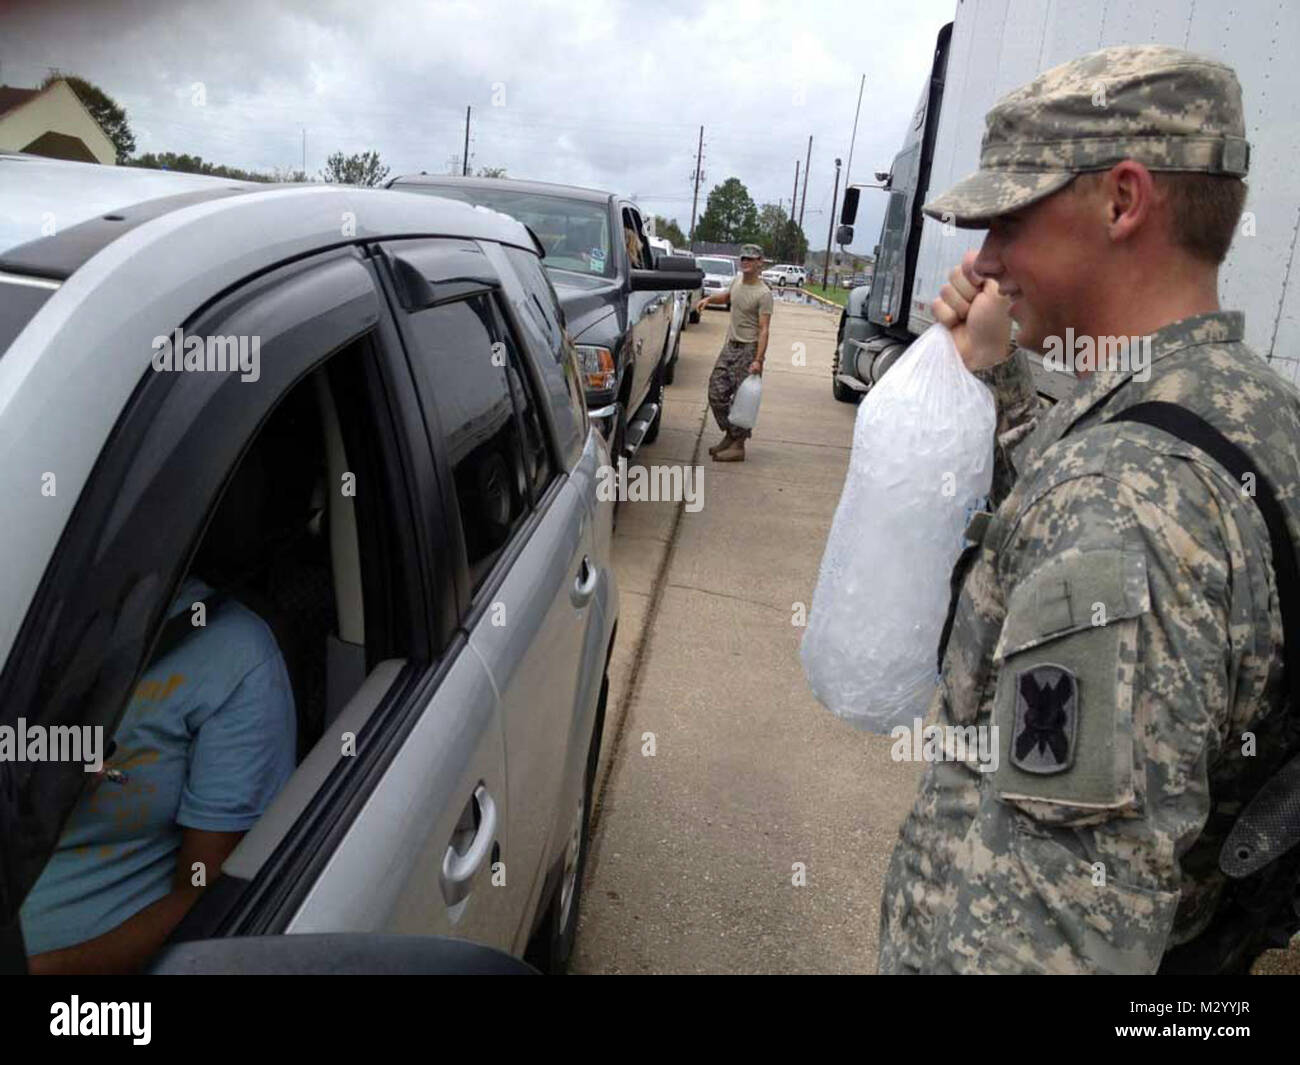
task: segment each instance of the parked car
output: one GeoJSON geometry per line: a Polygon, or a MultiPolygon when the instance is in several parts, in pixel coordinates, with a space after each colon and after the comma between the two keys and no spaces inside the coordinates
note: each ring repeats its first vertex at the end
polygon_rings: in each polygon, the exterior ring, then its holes
{"type": "Polygon", "coordinates": [[[792,264],[777,264],[763,271],[761,276],[766,283],[781,286],[801,286],[806,283],[806,274],[803,268],[792,264]]]}
{"type": "Polygon", "coordinates": [[[673,291],[696,284],[697,274],[690,262],[667,257],[656,260],[643,226],[643,215],[634,203],[613,193],[528,181],[421,175],[394,178],[389,188],[452,198],[505,213],[525,224],[538,238],[545,252],[543,263],[559,297],[569,331],[582,362],[590,416],[610,443],[613,456],[631,455],[658,436],[663,404],[664,372],[672,315],[673,291]]]}
{"type": "MultiPolygon", "coordinates": [[[[692,289],[684,290],[684,304],[682,328],[683,332],[691,323],[698,322],[698,313],[693,310],[694,305],[705,296],[703,284],[703,274],[701,271],[699,280],[692,289]]],[[[694,254],[687,249],[675,249],[674,254],[679,257],[685,257],[694,262],[694,254]]]]}
{"type": "MultiPolygon", "coordinates": [[[[130,815],[113,827],[112,843],[139,846],[158,768],[140,752],[137,710],[180,763],[205,744],[202,792],[183,801],[219,813],[248,768],[284,756],[282,787],[263,780],[260,802],[217,818],[239,836],[174,934],[166,970],[204,971],[357,964],[357,956],[390,970],[476,967],[470,948],[380,934],[453,937],[559,970],[573,948],[619,596],[611,559],[611,507],[594,489],[609,451],[586,414],[580,370],[534,238],[519,222],[446,199],[334,185],[279,186],[0,154],[0,494],[7,502],[0,540],[0,725],[83,726],[122,741],[94,779],[80,762],[0,762],[0,923],[13,928],[21,900],[51,905],[33,883],[69,850],[63,826],[79,824],[89,798],[130,815]],[[227,713],[226,694],[170,720],[166,696],[178,685],[234,686],[253,667],[270,666],[283,727],[208,733],[208,719],[227,713]],[[290,933],[350,933],[354,939],[319,941],[290,933]],[[174,665],[187,652],[198,673],[190,679],[174,665]],[[202,603],[207,623],[196,630],[190,613],[202,603]],[[60,219],[56,235],[41,235],[47,217],[60,219]]],[[[90,875],[102,857],[87,844],[78,858],[90,875]]],[[[164,852],[161,893],[175,889],[164,852]]],[[[181,833],[164,811],[159,831],[181,833]]]]}
{"type": "MultiPolygon", "coordinates": [[[[730,257],[718,256],[702,256],[696,255],[695,260],[697,267],[703,271],[703,295],[707,297],[724,290],[729,292],[731,286],[739,272],[736,260],[730,257]]],[[[727,301],[721,306],[729,311],[729,296],[727,301]]],[[[710,303],[710,308],[718,305],[710,303]]]]}
{"type": "MultiPolygon", "coordinates": [[[[663,372],[663,381],[665,385],[672,384],[675,376],[676,367],[680,352],[680,334],[685,330],[689,317],[689,297],[693,290],[679,289],[673,293],[663,372]]],[[[679,254],[666,239],[653,236],[648,239],[657,257],[671,257],[679,254]]]]}

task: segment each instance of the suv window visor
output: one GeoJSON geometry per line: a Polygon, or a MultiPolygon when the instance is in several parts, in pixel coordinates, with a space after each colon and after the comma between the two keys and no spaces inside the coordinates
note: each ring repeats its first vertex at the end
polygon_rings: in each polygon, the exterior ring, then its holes
{"type": "Polygon", "coordinates": [[[735,273],[734,265],[730,260],[720,259],[697,259],[697,264],[701,270],[707,273],[725,274],[730,275],[735,273]]]}

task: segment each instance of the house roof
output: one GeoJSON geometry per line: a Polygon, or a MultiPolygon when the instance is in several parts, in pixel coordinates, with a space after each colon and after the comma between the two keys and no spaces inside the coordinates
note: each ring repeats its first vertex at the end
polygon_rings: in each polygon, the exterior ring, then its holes
{"type": "Polygon", "coordinates": [[[40,94],[42,90],[38,89],[29,89],[0,85],[0,115],[12,110],[40,94]]]}

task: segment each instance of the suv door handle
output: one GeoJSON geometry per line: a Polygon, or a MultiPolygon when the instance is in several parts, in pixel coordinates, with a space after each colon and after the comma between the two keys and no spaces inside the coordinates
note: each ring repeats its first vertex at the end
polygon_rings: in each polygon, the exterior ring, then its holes
{"type": "Polygon", "coordinates": [[[589,557],[584,555],[579,568],[579,572],[574,584],[571,599],[575,606],[582,607],[590,600],[595,590],[598,579],[598,570],[591,563],[589,557]]]}
{"type": "Polygon", "coordinates": [[[464,813],[473,814],[476,806],[478,827],[469,847],[464,854],[459,853],[453,843],[449,843],[443,859],[440,880],[443,895],[450,907],[460,902],[469,894],[472,882],[490,852],[497,833],[498,810],[485,786],[481,784],[476,787],[464,813]]]}

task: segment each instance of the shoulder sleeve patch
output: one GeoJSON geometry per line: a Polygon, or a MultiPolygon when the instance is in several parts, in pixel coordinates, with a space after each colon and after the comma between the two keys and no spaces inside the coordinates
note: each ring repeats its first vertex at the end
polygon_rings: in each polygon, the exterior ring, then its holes
{"type": "Polygon", "coordinates": [[[1000,758],[993,782],[1000,799],[1020,805],[1041,818],[1063,822],[1075,813],[1085,816],[1132,807],[1136,803],[1133,706],[1137,660],[1137,618],[1150,609],[1145,556],[1139,551],[1103,550],[1055,558],[1015,586],[994,658],[998,673],[993,715],[1000,758]],[[1059,806],[1058,810],[1045,810],[1041,804],[1059,806]]]}

